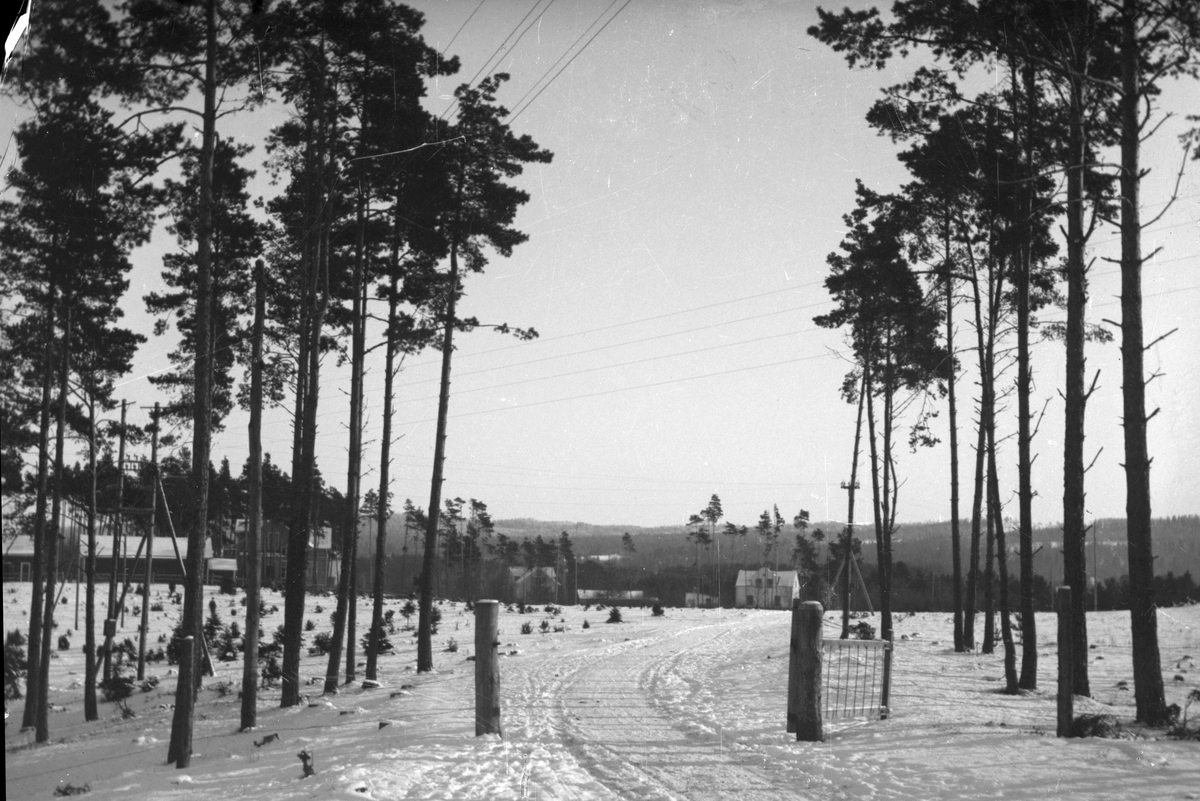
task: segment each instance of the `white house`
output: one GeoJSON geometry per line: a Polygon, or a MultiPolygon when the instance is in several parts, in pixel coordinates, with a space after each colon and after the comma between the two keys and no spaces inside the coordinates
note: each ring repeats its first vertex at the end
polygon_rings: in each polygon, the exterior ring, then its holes
{"type": "Polygon", "coordinates": [[[739,608],[768,608],[791,609],[793,600],[800,597],[800,583],[797,571],[774,571],[765,566],[755,571],[742,570],[738,572],[735,589],[735,606],[739,608]]]}

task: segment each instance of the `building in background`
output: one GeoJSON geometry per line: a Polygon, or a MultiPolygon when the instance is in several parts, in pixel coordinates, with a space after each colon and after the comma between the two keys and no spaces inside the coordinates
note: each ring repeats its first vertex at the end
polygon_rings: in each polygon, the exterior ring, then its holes
{"type": "Polygon", "coordinates": [[[755,571],[739,570],[735,587],[735,608],[757,608],[788,609],[792,608],[793,600],[800,597],[800,583],[797,571],[774,571],[765,566],[755,571]]]}

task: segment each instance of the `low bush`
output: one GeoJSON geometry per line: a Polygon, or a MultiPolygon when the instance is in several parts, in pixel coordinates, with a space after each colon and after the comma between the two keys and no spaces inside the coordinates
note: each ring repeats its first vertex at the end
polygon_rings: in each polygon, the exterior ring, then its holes
{"type": "Polygon", "coordinates": [[[24,647],[27,641],[19,628],[6,632],[4,651],[5,679],[5,700],[14,700],[22,697],[21,686],[21,679],[25,676],[28,666],[26,651],[24,647]]]}
{"type": "Polygon", "coordinates": [[[209,615],[204,624],[204,634],[207,642],[213,642],[217,638],[224,627],[224,623],[219,615],[215,599],[209,602],[209,615]]]}
{"type": "Polygon", "coordinates": [[[865,621],[862,621],[849,627],[851,638],[862,640],[871,640],[875,639],[875,628],[865,621]]]}
{"type": "Polygon", "coordinates": [[[118,664],[126,661],[133,662],[137,657],[137,647],[131,638],[126,638],[118,644],[114,640],[113,653],[118,664]]]}
{"type": "Polygon", "coordinates": [[[545,634],[550,628],[550,624],[548,620],[542,619],[540,626],[540,630],[545,634]]]}
{"type": "Polygon", "coordinates": [[[175,626],[167,643],[165,651],[168,665],[173,665],[178,664],[181,658],[183,651],[183,645],[185,637],[183,624],[181,623],[175,626]]]}
{"type": "Polygon", "coordinates": [[[618,607],[612,607],[607,621],[606,622],[610,624],[618,624],[622,622],[622,615],[618,607]]]}
{"type": "Polygon", "coordinates": [[[456,653],[459,648],[458,643],[455,639],[451,638],[447,644],[446,651],[452,653],[456,653]]]}
{"type": "Polygon", "coordinates": [[[71,646],[69,638],[67,635],[59,635],[57,642],[57,647],[59,651],[68,651],[71,646]]]}
{"type": "Polygon", "coordinates": [[[90,784],[85,784],[78,786],[68,783],[57,786],[53,794],[56,797],[68,797],[90,793],[90,784]]]}
{"type": "Polygon", "coordinates": [[[264,687],[270,686],[274,682],[280,680],[282,676],[282,670],[275,651],[270,651],[262,662],[262,666],[260,670],[262,678],[262,683],[264,687]]]}
{"type": "MultiPolygon", "coordinates": [[[[391,652],[394,647],[387,635],[380,626],[377,632],[379,646],[377,655],[391,652]]],[[[372,652],[371,633],[369,627],[368,631],[364,633],[361,639],[361,644],[364,655],[370,655],[372,652]]]]}
{"type": "Polygon", "coordinates": [[[332,647],[332,633],[328,632],[320,632],[315,635],[313,639],[313,644],[308,650],[310,655],[315,655],[319,656],[328,654],[332,647]]]}
{"type": "Polygon", "coordinates": [[[1120,722],[1113,715],[1101,714],[1084,714],[1076,717],[1072,722],[1069,733],[1071,737],[1117,738],[1121,735],[1122,729],[1120,722]]]}
{"type": "Polygon", "coordinates": [[[531,634],[533,630],[533,626],[531,622],[526,621],[521,624],[520,630],[522,634],[531,634]]]}
{"type": "Polygon", "coordinates": [[[1195,702],[1200,702],[1200,689],[1192,689],[1189,694],[1181,711],[1177,705],[1172,704],[1168,711],[1173,713],[1174,722],[1168,730],[1168,736],[1178,739],[1200,741],[1200,721],[1189,728],[1188,721],[1188,712],[1191,705],[1195,702]]]}
{"type": "Polygon", "coordinates": [[[133,693],[135,685],[135,676],[125,673],[120,665],[114,667],[112,677],[99,683],[103,700],[107,702],[115,702],[129,698],[133,693]]]}
{"type": "Polygon", "coordinates": [[[236,620],[222,630],[215,644],[216,656],[219,661],[236,661],[243,649],[240,630],[236,620]]]}
{"type": "Polygon", "coordinates": [[[582,627],[583,629],[587,629],[590,628],[590,623],[585,619],[583,622],[582,627]]]}
{"type": "Polygon", "coordinates": [[[657,617],[664,616],[665,612],[661,604],[657,602],[652,606],[652,616],[657,617]]]}

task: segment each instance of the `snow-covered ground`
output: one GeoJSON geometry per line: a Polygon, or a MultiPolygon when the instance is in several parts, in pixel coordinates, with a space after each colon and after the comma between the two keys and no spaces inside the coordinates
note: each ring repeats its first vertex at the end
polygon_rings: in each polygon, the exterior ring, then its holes
{"type": "MultiPolygon", "coordinates": [[[[503,736],[474,737],[473,615],[447,600],[435,646],[435,673],[415,675],[415,639],[399,630],[392,638],[398,652],[380,658],[381,688],[362,690],[359,681],[335,696],[319,696],[326,658],[304,655],[301,678],[314,681],[307,704],[280,710],[278,688],[262,692],[258,729],[238,734],[240,662],[218,663],[216,677],[206,677],[198,705],[192,766],[180,771],[165,763],[175,676],[163,662],[149,667],[162,683],[128,702],[136,717],[124,719],[117,705],[102,703],[100,722],[83,722],[81,633],[51,662],[51,744],[33,746],[31,732],[18,732],[22,701],[10,705],[5,730],[7,799],[51,798],[58,787],[89,785],[88,798],[155,799],[624,799],[934,798],[1077,799],[1200,799],[1200,743],[1174,740],[1134,726],[1128,613],[1089,614],[1091,699],[1077,699],[1076,712],[1109,712],[1126,724],[1127,739],[1057,740],[1055,732],[1055,623],[1050,615],[1039,616],[1039,690],[1014,697],[1002,695],[1002,657],[952,653],[950,615],[929,613],[898,619],[890,719],[826,724],[826,743],[797,743],[784,732],[789,614],[766,611],[669,610],[659,619],[646,610],[623,609],[625,623],[607,625],[608,612],[568,607],[560,615],[500,613],[503,736]],[[298,753],[305,748],[314,755],[315,776],[303,780],[298,753]],[[542,634],[538,626],[546,618],[565,631],[542,634]],[[456,654],[445,650],[451,638],[461,644],[456,654]],[[535,633],[519,633],[527,620],[535,633]]],[[[1159,632],[1168,702],[1182,705],[1200,676],[1200,606],[1159,610],[1159,632]]],[[[4,585],[4,627],[28,629],[29,584],[4,585]]],[[[179,616],[163,585],[151,589],[166,611],[152,614],[152,646],[179,616]]],[[[307,608],[317,632],[329,630],[333,598],[312,596],[307,608]]],[[[225,622],[243,622],[239,600],[213,592],[225,622]]],[[[74,628],[74,587],[59,607],[59,633],[74,628]]],[[[263,622],[267,638],[282,621],[282,596],[266,592],[267,604],[280,607],[263,622]]],[[[370,619],[369,601],[359,600],[359,634],[370,619]]],[[[136,618],[129,614],[120,637],[135,636],[136,618]]],[[[399,627],[402,601],[388,600],[399,627]]]]}

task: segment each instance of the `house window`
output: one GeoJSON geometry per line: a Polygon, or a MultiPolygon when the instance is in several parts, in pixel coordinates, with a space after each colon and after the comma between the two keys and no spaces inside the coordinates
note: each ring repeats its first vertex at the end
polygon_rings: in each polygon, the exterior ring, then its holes
{"type": "Polygon", "coordinates": [[[746,605],[751,606],[755,604],[755,597],[752,595],[746,595],[746,605]]]}
{"type": "Polygon", "coordinates": [[[762,586],[762,579],[760,578],[756,578],[755,583],[755,587],[757,588],[761,588],[762,586]]]}

